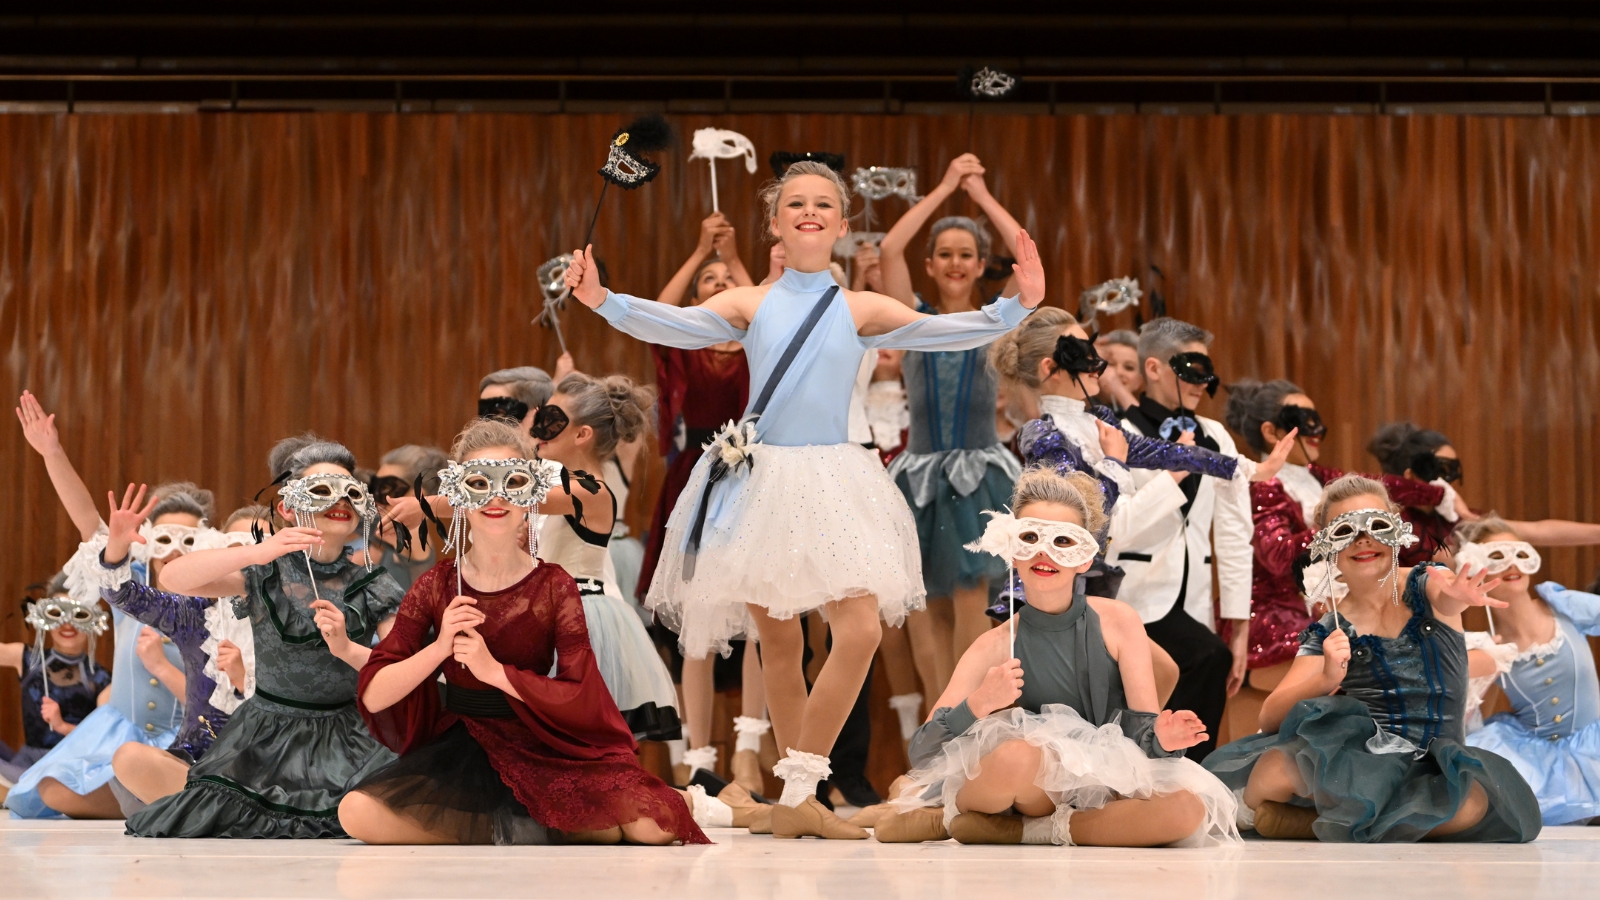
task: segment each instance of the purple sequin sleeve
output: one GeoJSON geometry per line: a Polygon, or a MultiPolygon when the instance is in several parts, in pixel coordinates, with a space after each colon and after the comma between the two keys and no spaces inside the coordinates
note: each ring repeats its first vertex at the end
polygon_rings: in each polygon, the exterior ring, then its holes
{"type": "Polygon", "coordinates": [[[1079,472],[1096,477],[1100,482],[1105,495],[1105,509],[1109,510],[1114,507],[1120,495],[1120,489],[1115,481],[1097,472],[1077,448],[1059,431],[1048,417],[1031,420],[1024,425],[1018,443],[1026,466],[1046,466],[1063,475],[1079,472]]]}
{"type": "MultiPolygon", "coordinates": [[[[1130,468],[1191,472],[1227,480],[1232,479],[1237,468],[1237,462],[1234,458],[1202,448],[1180,444],[1156,438],[1129,433],[1128,437],[1129,445],[1127,464],[1130,468]]],[[[1121,424],[1108,407],[1097,407],[1095,415],[1110,425],[1121,428],[1121,424]]]]}
{"type": "Polygon", "coordinates": [[[228,720],[228,715],[212,705],[210,699],[216,688],[216,682],[205,673],[207,657],[201,646],[210,635],[205,619],[206,608],[215,601],[164,592],[129,580],[116,591],[102,591],[103,598],[114,607],[157,631],[177,646],[184,663],[186,686],[184,702],[185,713],[175,746],[184,750],[197,760],[202,756],[228,720]]]}

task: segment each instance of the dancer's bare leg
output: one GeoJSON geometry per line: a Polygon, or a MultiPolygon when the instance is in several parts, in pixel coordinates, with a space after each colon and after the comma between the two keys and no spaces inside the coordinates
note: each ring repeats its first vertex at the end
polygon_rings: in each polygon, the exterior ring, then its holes
{"type": "Polygon", "coordinates": [[[986,580],[971,587],[956,586],[952,598],[953,627],[952,632],[952,672],[955,661],[960,659],[973,642],[993,627],[993,622],[986,613],[989,600],[988,584],[986,580]]]}
{"type": "Polygon", "coordinates": [[[138,799],[147,804],[180,791],[184,788],[189,770],[188,765],[163,749],[141,743],[131,742],[124,744],[115,751],[113,758],[113,769],[118,780],[138,799]]]}
{"type": "Polygon", "coordinates": [[[349,791],[341,800],[338,809],[339,823],[352,838],[373,845],[434,845],[459,843],[454,836],[428,831],[411,819],[394,812],[392,808],[363,791],[349,791]]]}
{"type": "Polygon", "coordinates": [[[756,640],[746,641],[742,666],[741,711],[743,716],[759,719],[766,719],[766,692],[760,656],[756,640]]]}
{"type": "Polygon", "coordinates": [[[808,695],[801,666],[804,640],[798,617],[785,620],[769,618],[765,608],[751,604],[749,610],[760,635],[768,705],[779,746],[826,756],[831,750],[867,676],[871,662],[882,636],[877,599],[869,594],[827,604],[827,613],[833,636],[833,646],[808,695]]]}
{"type": "Polygon", "coordinates": [[[1013,808],[1025,816],[1049,816],[1055,811],[1055,804],[1035,783],[1041,759],[1041,750],[1023,740],[1011,740],[1001,744],[980,760],[980,772],[959,790],[956,801],[959,812],[1002,813],[1013,808]]]}
{"type": "Polygon", "coordinates": [[[709,655],[699,659],[684,658],[681,679],[687,742],[690,748],[699,748],[709,746],[711,740],[714,699],[714,658],[709,655]]]}
{"type": "Polygon", "coordinates": [[[124,819],[120,805],[108,785],[103,785],[86,795],[79,795],[54,778],[44,778],[39,782],[38,791],[40,800],[48,807],[72,819],[124,819]]]}
{"type": "Polygon", "coordinates": [[[1204,820],[1206,812],[1203,802],[1193,793],[1184,790],[1143,799],[1117,799],[1100,808],[1075,812],[1070,819],[1071,838],[1074,844],[1089,846],[1138,847],[1156,847],[1180,841],[1195,833],[1204,820]]]}
{"type": "Polygon", "coordinates": [[[1260,756],[1253,767],[1243,793],[1243,799],[1246,806],[1253,810],[1259,808],[1262,803],[1268,801],[1287,803],[1297,796],[1306,797],[1307,788],[1294,761],[1279,749],[1269,749],[1260,756]]]}
{"type": "Polygon", "coordinates": [[[1487,813],[1488,803],[1486,792],[1478,782],[1472,782],[1466,796],[1454,816],[1428,833],[1424,840],[1441,839],[1458,833],[1478,824],[1487,813]]]}
{"type": "Polygon", "coordinates": [[[926,610],[909,613],[906,624],[907,635],[923,686],[925,697],[937,697],[942,695],[954,671],[955,659],[952,655],[953,645],[953,609],[949,599],[929,599],[926,610]]]}
{"type": "Polygon", "coordinates": [[[904,626],[884,628],[879,651],[883,659],[891,691],[895,695],[919,693],[921,688],[907,632],[904,626]]]}

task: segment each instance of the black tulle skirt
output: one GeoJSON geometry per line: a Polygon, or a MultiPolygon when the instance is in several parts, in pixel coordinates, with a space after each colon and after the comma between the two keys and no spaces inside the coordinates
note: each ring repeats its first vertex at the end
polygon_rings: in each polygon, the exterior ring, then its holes
{"type": "Polygon", "coordinates": [[[561,843],[561,835],[537,823],[492,766],[487,754],[459,721],[439,737],[377,771],[354,787],[387,805],[391,810],[433,833],[453,836],[461,844],[519,845],[561,843]]]}

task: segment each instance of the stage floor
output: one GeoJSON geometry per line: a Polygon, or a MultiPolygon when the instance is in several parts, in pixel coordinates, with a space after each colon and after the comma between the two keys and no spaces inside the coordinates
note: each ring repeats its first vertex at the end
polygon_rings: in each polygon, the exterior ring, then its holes
{"type": "Polygon", "coordinates": [[[1007,896],[1067,898],[1146,897],[1173,900],[1238,897],[1283,900],[1354,896],[1405,900],[1525,897],[1564,900],[1593,896],[1600,881],[1600,827],[1547,828],[1536,843],[1524,845],[1338,845],[1253,841],[1237,847],[1206,850],[1126,850],[1031,847],[965,847],[955,844],[887,845],[870,842],[781,841],[732,830],[713,830],[716,846],[687,848],[595,847],[567,848],[374,848],[347,841],[220,841],[142,840],[123,836],[121,822],[30,822],[0,819],[0,896],[20,898],[184,898],[188,900],[339,897],[362,898],[505,897],[577,900],[660,898],[667,900],[848,897],[854,900],[982,900],[1007,896]]]}

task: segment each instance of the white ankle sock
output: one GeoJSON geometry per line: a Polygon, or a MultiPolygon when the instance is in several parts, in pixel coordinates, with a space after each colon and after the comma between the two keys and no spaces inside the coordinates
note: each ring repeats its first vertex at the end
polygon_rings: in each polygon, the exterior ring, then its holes
{"type": "Polygon", "coordinates": [[[887,703],[898,715],[902,739],[909,742],[921,723],[921,716],[923,695],[919,693],[909,693],[890,697],[887,703]]]}
{"type": "Polygon", "coordinates": [[[690,785],[687,790],[692,802],[691,812],[695,822],[702,827],[732,827],[733,811],[727,804],[717,798],[709,796],[701,785],[690,785]]]}
{"type": "Polygon", "coordinates": [[[683,757],[683,763],[691,768],[691,776],[696,769],[703,769],[715,773],[718,756],[718,750],[713,745],[686,750],[683,757]]]}
{"type": "Polygon", "coordinates": [[[1052,816],[1040,817],[1023,817],[1024,826],[1021,842],[1025,844],[1051,844],[1065,846],[1072,846],[1069,821],[1074,809],[1069,806],[1061,805],[1052,816]]]}
{"type": "Polygon", "coordinates": [[[683,764],[685,752],[687,748],[686,740],[682,739],[665,741],[668,747],[670,764],[674,766],[683,764]]]}
{"type": "Polygon", "coordinates": [[[735,752],[748,750],[759,753],[761,746],[761,737],[770,731],[771,725],[768,720],[744,716],[736,716],[734,720],[734,727],[736,734],[735,752]]]}
{"type": "Polygon", "coordinates": [[[1236,802],[1236,811],[1235,816],[1236,826],[1240,832],[1255,830],[1255,810],[1247,806],[1243,799],[1243,789],[1232,791],[1236,802]]]}
{"type": "Polygon", "coordinates": [[[789,749],[786,756],[773,767],[774,774],[786,783],[778,804],[794,808],[802,804],[807,798],[815,796],[818,783],[831,775],[831,766],[828,757],[789,749]]]}

